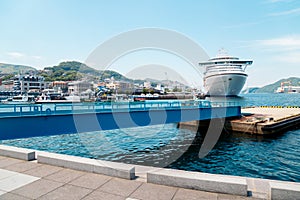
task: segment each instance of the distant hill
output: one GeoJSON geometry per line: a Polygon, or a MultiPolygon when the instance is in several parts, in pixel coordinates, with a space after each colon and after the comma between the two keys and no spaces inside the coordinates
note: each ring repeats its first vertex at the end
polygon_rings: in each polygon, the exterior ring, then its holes
{"type": "Polygon", "coordinates": [[[241,92],[243,94],[251,93],[255,93],[259,88],[260,87],[250,87],[246,89],[241,92]]]}
{"type": "Polygon", "coordinates": [[[300,78],[294,77],[289,77],[291,78],[283,79],[282,79],[272,84],[267,85],[256,90],[255,93],[274,93],[277,89],[277,88],[281,86],[281,82],[290,82],[292,86],[300,86],[300,78]]]}
{"type": "Polygon", "coordinates": [[[115,80],[124,80],[129,81],[132,79],[129,79],[117,72],[108,70],[103,71],[92,68],[82,63],[75,61],[65,61],[67,62],[62,62],[58,64],[60,65],[49,67],[45,67],[43,71],[40,75],[44,76],[47,82],[48,81],[56,81],[60,80],[63,81],[72,81],[77,80],[84,77],[92,79],[97,79],[103,81],[104,79],[114,77],[115,80]],[[51,73],[48,72],[51,71],[51,73]]]}
{"type": "Polygon", "coordinates": [[[50,67],[46,67],[43,69],[48,70],[50,70],[54,72],[61,71],[59,70],[66,71],[74,71],[86,74],[92,74],[99,75],[99,71],[87,66],[87,65],[84,64],[76,61],[67,61],[59,63],[59,65],[50,67]]]}
{"type": "Polygon", "coordinates": [[[98,80],[103,81],[108,78],[114,77],[115,81],[116,80],[128,81],[133,82],[133,80],[126,77],[119,73],[114,71],[108,70],[103,71],[92,68],[80,62],[74,61],[66,61],[58,64],[58,65],[46,67],[42,70],[38,70],[30,66],[19,65],[0,63],[0,74],[15,74],[19,73],[23,74],[28,72],[33,71],[38,75],[44,76],[46,81],[59,81],[57,80],[66,81],[72,81],[80,79],[84,77],[93,80],[98,80]]]}
{"type": "MultiPolygon", "coordinates": [[[[148,78],[134,79],[130,79],[115,71],[107,70],[103,71],[92,68],[83,63],[76,61],[65,61],[58,64],[59,65],[45,67],[43,70],[38,70],[32,67],[28,66],[8,64],[0,64],[0,73],[4,74],[8,74],[25,73],[29,71],[34,71],[38,75],[45,77],[45,81],[50,81],[48,82],[57,81],[72,81],[79,80],[83,78],[90,80],[99,81],[103,81],[108,78],[114,77],[115,80],[118,80],[132,82],[140,84],[143,84],[144,80],[149,81],[154,85],[158,84],[167,85],[171,82],[176,83],[176,85],[186,85],[178,81],[162,80],[157,80],[148,78]]],[[[5,78],[5,80],[11,78],[11,74],[5,78]]]]}
{"type": "Polygon", "coordinates": [[[20,65],[10,64],[0,63],[0,74],[10,74],[25,73],[31,71],[38,71],[34,68],[29,66],[20,65]]]}

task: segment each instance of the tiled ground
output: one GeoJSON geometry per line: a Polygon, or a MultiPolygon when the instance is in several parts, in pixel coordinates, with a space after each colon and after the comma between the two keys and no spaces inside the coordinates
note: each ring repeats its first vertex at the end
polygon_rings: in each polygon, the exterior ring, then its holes
{"type": "MultiPolygon", "coordinates": [[[[16,172],[10,171],[4,169],[0,169],[0,195],[6,194],[4,193],[10,192],[25,185],[29,184],[38,180],[39,180],[39,178],[32,176],[16,172]]],[[[1,196],[0,197],[1,199],[1,196]]]]}
{"type": "Polygon", "coordinates": [[[254,198],[236,196],[198,191],[152,184],[134,180],[128,180],[97,174],[83,172],[64,168],[31,162],[23,161],[11,158],[0,157],[0,199],[15,200],[45,199],[74,200],[78,199],[87,200],[137,200],[160,200],[172,200],[215,199],[234,199],[238,200],[245,199],[252,199],[254,198]]]}

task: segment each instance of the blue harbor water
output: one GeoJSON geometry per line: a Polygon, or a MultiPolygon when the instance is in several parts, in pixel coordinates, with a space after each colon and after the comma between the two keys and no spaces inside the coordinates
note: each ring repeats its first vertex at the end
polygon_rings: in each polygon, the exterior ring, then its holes
{"type": "MultiPolygon", "coordinates": [[[[202,158],[198,157],[199,150],[203,141],[203,136],[198,134],[195,139],[196,132],[182,129],[177,129],[176,124],[161,125],[105,131],[91,132],[87,133],[18,139],[1,141],[2,144],[66,154],[128,163],[162,167],[219,174],[224,174],[253,177],[300,182],[300,124],[298,129],[291,130],[284,133],[271,136],[259,136],[237,133],[230,133],[225,130],[215,146],[206,157],[202,158]]],[[[248,94],[238,98],[227,98],[227,100],[238,102],[244,106],[300,106],[300,94],[248,94]]],[[[222,99],[211,99],[217,101],[222,99]]]]}

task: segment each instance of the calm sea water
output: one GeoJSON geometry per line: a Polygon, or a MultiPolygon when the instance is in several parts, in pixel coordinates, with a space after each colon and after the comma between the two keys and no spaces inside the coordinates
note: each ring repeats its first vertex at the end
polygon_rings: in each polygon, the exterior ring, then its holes
{"type": "MultiPolygon", "coordinates": [[[[162,125],[95,132],[87,133],[30,138],[0,141],[4,144],[72,155],[129,163],[163,167],[193,171],[197,171],[218,174],[224,174],[282,180],[300,182],[300,129],[291,130],[281,134],[267,137],[255,136],[244,134],[223,132],[217,143],[207,156],[203,158],[199,158],[198,154],[203,140],[203,136],[199,135],[195,138],[196,132],[181,129],[177,129],[175,124],[162,125]]],[[[239,102],[243,106],[277,105],[290,106],[300,106],[300,94],[248,94],[237,98],[227,98],[227,100],[239,102]]],[[[213,101],[218,101],[223,99],[214,98],[213,101]]]]}

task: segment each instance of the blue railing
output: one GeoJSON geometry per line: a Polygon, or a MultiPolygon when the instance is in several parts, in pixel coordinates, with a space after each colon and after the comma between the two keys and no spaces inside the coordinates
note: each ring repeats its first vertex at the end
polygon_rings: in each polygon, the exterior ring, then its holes
{"type": "Polygon", "coordinates": [[[235,102],[212,102],[203,100],[177,101],[168,101],[164,100],[160,101],[156,100],[155,101],[135,102],[107,102],[85,103],[61,104],[0,104],[0,118],[8,117],[27,116],[42,116],[49,115],[89,113],[94,112],[98,113],[105,112],[118,112],[125,111],[129,112],[133,111],[154,110],[159,110],[180,109],[203,108],[216,107],[220,107],[237,106],[235,102]]]}

